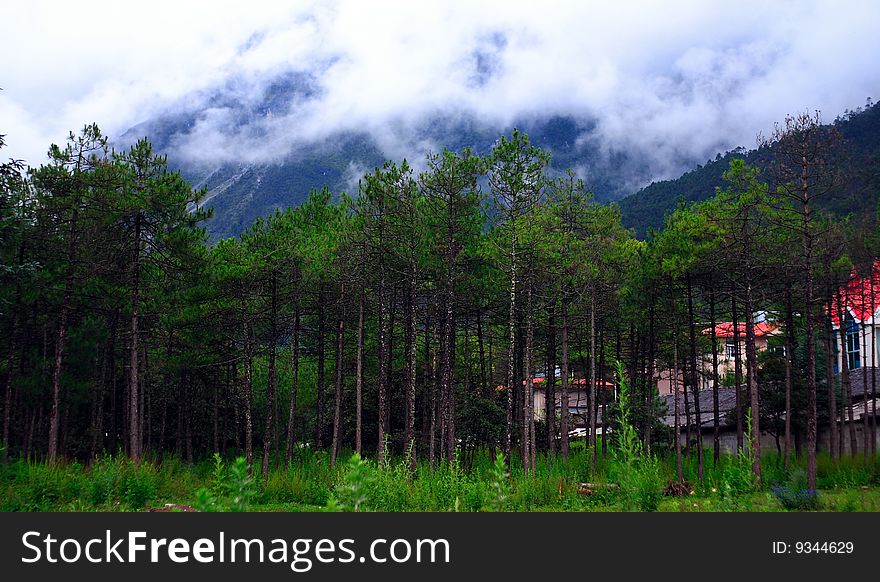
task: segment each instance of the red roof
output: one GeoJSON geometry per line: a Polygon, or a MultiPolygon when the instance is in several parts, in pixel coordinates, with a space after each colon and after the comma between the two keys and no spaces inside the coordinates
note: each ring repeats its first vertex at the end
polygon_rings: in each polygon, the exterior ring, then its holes
{"type": "MultiPolygon", "coordinates": [[[[734,337],[734,330],[732,322],[724,322],[718,324],[715,329],[716,337],[723,338],[730,338],[734,337]]],[[[761,322],[755,324],[755,333],[756,337],[761,337],[773,334],[778,328],[770,324],[761,322]]],[[[739,337],[745,338],[746,328],[745,322],[737,324],[739,337]]],[[[702,333],[705,335],[711,335],[711,328],[705,328],[702,333]]]]}
{"type": "MultiPolygon", "coordinates": [[[[851,277],[847,284],[840,288],[840,294],[847,309],[859,324],[872,319],[872,315],[880,305],[880,297],[878,293],[880,289],[880,260],[876,260],[873,264],[872,275],[859,278],[855,270],[851,273],[851,277]]],[[[836,296],[832,298],[831,315],[835,326],[840,326],[838,305],[836,296]]]]}

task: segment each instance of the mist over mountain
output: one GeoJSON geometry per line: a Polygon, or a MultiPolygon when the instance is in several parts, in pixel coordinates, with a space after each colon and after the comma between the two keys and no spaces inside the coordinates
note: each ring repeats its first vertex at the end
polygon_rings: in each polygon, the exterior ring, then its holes
{"type": "MultiPolygon", "coordinates": [[[[874,104],[869,97],[866,105],[843,113],[831,122],[839,132],[842,140],[837,149],[838,158],[834,161],[841,174],[841,188],[817,200],[817,207],[842,216],[852,213],[872,213],[877,211],[880,198],[880,104],[874,104]]],[[[717,188],[726,186],[723,176],[733,158],[741,158],[760,169],[765,169],[775,150],[771,147],[762,150],[737,148],[692,169],[676,179],[656,181],[619,201],[624,226],[635,230],[637,236],[644,237],[650,229],[658,229],[663,226],[664,217],[680,204],[703,201],[715,195],[717,188]]],[[[762,178],[770,183],[770,175],[762,178]]]]}
{"type": "MultiPolygon", "coordinates": [[[[660,228],[664,216],[680,203],[708,199],[723,182],[722,176],[732,157],[744,157],[749,164],[763,164],[758,150],[741,147],[719,149],[701,158],[682,150],[676,158],[639,146],[617,147],[597,130],[598,120],[565,115],[525,116],[503,125],[482,120],[468,113],[438,112],[417,123],[401,121],[378,130],[337,130],[325,136],[298,135],[295,125],[285,129],[291,108],[318,95],[319,89],[310,75],[289,74],[270,82],[258,96],[244,83],[230,82],[169,112],[131,128],[116,141],[117,147],[124,147],[145,135],[195,187],[208,189],[205,205],[215,209],[207,228],[214,239],[238,235],[258,217],[302,202],[312,190],[328,187],[336,197],[345,192],[356,196],[359,178],[388,160],[406,159],[419,171],[429,151],[471,149],[484,155],[498,138],[516,127],[528,133],[532,142],[552,153],[551,175],[574,169],[599,202],[620,202],[624,225],[644,237],[649,228],[660,228]],[[242,144],[252,144],[252,150],[242,149],[242,144]]],[[[845,112],[834,121],[844,137],[851,177],[845,189],[821,204],[841,214],[873,208],[880,188],[880,108],[869,100],[867,107],[845,112]]]]}
{"type": "Polygon", "coordinates": [[[599,201],[615,201],[656,179],[676,177],[702,159],[683,151],[672,159],[659,152],[614,145],[598,131],[596,118],[554,114],[523,115],[505,124],[484,120],[469,112],[438,111],[420,120],[399,120],[384,127],[360,130],[339,129],[327,135],[313,136],[291,124],[291,109],[316,96],[319,90],[309,74],[287,74],[268,84],[259,96],[243,83],[229,82],[208,93],[195,96],[159,116],[132,127],[114,142],[119,149],[147,136],[157,150],[168,155],[172,167],[180,171],[195,187],[209,189],[205,204],[214,208],[215,216],[207,226],[215,239],[237,235],[256,219],[277,209],[300,204],[313,189],[329,188],[334,194],[356,194],[359,178],[389,159],[406,159],[419,171],[427,153],[445,148],[457,151],[467,147],[484,155],[500,136],[517,128],[528,133],[532,142],[552,153],[551,175],[574,169],[599,201]]]}

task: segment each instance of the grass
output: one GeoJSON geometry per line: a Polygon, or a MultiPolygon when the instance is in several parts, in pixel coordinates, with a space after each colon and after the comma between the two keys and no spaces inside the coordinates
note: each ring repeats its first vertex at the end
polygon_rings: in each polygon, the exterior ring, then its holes
{"type": "MultiPolygon", "coordinates": [[[[478,450],[468,471],[455,459],[432,468],[422,459],[412,471],[407,456],[394,457],[380,468],[371,460],[342,461],[331,469],[327,453],[306,451],[289,467],[276,467],[266,480],[248,477],[245,469],[232,458],[218,462],[210,458],[191,466],[173,458],[137,465],[123,457],[104,456],[87,467],[75,462],[53,466],[15,459],[0,467],[0,511],[141,511],[168,503],[190,505],[209,510],[298,511],[352,510],[369,511],[609,511],[639,510],[676,511],[786,511],[785,499],[774,493],[774,487],[797,496],[796,477],[775,454],[762,456],[763,480],[759,485],[744,478],[741,460],[724,455],[716,467],[708,450],[705,456],[704,479],[698,482],[695,455],[684,459],[684,475],[693,488],[693,494],[680,497],[660,497],[656,488],[674,477],[675,469],[659,457],[654,471],[628,471],[621,465],[626,459],[601,456],[595,472],[590,469],[590,452],[577,442],[568,460],[539,456],[534,474],[525,475],[515,455],[509,476],[502,460],[478,450]],[[619,489],[598,489],[591,496],[577,492],[582,482],[621,484],[619,489]]],[[[880,511],[880,458],[844,457],[835,467],[827,455],[818,456],[818,509],[828,511],[880,511]]]]}

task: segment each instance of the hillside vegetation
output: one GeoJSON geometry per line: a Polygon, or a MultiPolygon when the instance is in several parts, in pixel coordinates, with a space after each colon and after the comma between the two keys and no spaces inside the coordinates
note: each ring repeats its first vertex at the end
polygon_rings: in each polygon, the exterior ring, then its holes
{"type": "MultiPolygon", "coordinates": [[[[624,226],[635,230],[637,236],[644,237],[650,229],[658,229],[662,226],[664,218],[680,204],[706,200],[715,195],[717,189],[724,185],[723,176],[733,158],[742,158],[749,164],[765,170],[768,160],[773,158],[773,146],[768,148],[747,150],[740,148],[721,155],[673,180],[658,181],[619,201],[624,226]]],[[[873,212],[880,198],[880,106],[869,102],[867,106],[845,114],[837,119],[833,123],[845,140],[841,158],[835,161],[845,169],[846,179],[842,188],[819,203],[820,207],[839,215],[873,212]]]]}

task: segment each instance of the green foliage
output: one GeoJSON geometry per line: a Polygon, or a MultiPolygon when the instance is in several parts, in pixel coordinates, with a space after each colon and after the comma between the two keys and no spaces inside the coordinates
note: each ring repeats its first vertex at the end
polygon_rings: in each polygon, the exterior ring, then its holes
{"type": "Polygon", "coordinates": [[[662,496],[663,483],[658,460],[650,452],[643,449],[642,443],[631,420],[632,408],[629,384],[626,378],[622,362],[618,361],[616,365],[619,390],[617,432],[615,436],[612,457],[612,474],[616,477],[620,490],[624,509],[631,511],[656,511],[662,496]]]}
{"type": "Polygon", "coordinates": [[[237,457],[232,464],[225,464],[219,453],[215,453],[211,484],[209,488],[200,488],[196,493],[196,508],[200,511],[207,511],[245,512],[250,510],[252,503],[258,492],[254,479],[250,474],[248,466],[244,457],[237,457]]]}
{"type": "MultiPolygon", "coordinates": [[[[491,384],[520,381],[522,369],[501,380],[498,363],[535,355],[524,375],[557,365],[562,320],[569,343],[585,344],[593,320],[599,335],[595,362],[601,370],[627,344],[633,370],[649,359],[660,368],[694,359],[683,346],[705,314],[707,294],[714,293],[717,321],[728,318],[726,301],[754,288],[750,310],[778,310],[780,278],[800,296],[798,277],[784,251],[798,246],[779,218],[793,209],[771,200],[756,168],[732,158],[722,176],[729,186],[704,203],[679,205],[649,242],[638,242],[622,227],[620,208],[596,203],[572,170],[552,181],[546,173],[550,156],[519,130],[502,138],[485,158],[466,150],[429,155],[426,170],[417,176],[408,162],[387,162],[363,178],[355,199],[316,189],[299,208],[275,209],[242,230],[239,238],[208,244],[201,226],[203,191],[192,189],[145,140],[115,155],[93,124],[62,147],[52,146],[49,164],[22,176],[18,164],[2,164],[0,191],[0,384],[15,387],[9,453],[39,458],[46,441],[37,424],[55,351],[63,358],[55,376],[66,433],[57,467],[11,463],[5,502],[10,508],[93,507],[136,509],[167,498],[193,500],[209,511],[278,503],[380,510],[455,510],[605,507],[655,509],[663,466],[640,442],[650,426],[657,451],[670,431],[657,421],[663,410],[642,405],[656,388],[635,377],[629,384],[618,364],[621,401],[610,404],[602,424],[612,439],[611,454],[591,467],[590,451],[575,445],[570,459],[544,458],[527,474],[516,467],[502,480],[486,449],[495,450],[505,439],[504,392],[491,384]],[[382,447],[382,463],[332,466],[310,434],[329,442],[328,394],[333,392],[330,369],[340,371],[341,447],[353,442],[354,303],[363,304],[364,358],[357,361],[363,386],[364,451],[382,447]],[[169,447],[174,417],[184,422],[173,441],[192,466],[174,458],[128,465],[122,458],[105,458],[81,468],[68,459],[93,459],[131,429],[110,416],[108,400],[124,409],[139,402],[121,402],[134,362],[143,362],[136,385],[144,387],[144,443],[169,447]],[[399,418],[426,426],[427,405],[411,413],[412,391],[440,417],[454,419],[456,452],[443,449],[436,467],[427,467],[425,446],[402,441],[399,418]],[[247,467],[204,462],[206,453],[234,440],[238,448],[245,435],[249,454],[269,451],[285,437],[304,443],[288,456],[266,454],[262,479],[254,483],[247,467]],[[620,493],[577,497],[578,481],[619,483],[620,493]],[[352,502],[348,483],[369,477],[373,484],[352,502]],[[395,418],[385,442],[377,443],[375,422],[395,418]],[[339,367],[327,353],[337,328],[341,339],[339,367]],[[144,339],[127,351],[130,337],[144,339]],[[536,346],[519,344],[536,335],[536,346]],[[480,190],[488,182],[491,199],[480,190]]],[[[877,254],[869,220],[857,230],[829,221],[829,237],[816,246],[829,272],[816,274],[814,302],[856,268],[863,270],[877,254]]],[[[725,500],[769,492],[751,479],[752,452],[724,459],[697,490],[717,484],[725,500]]],[[[759,363],[762,427],[779,433],[786,362],[765,355],[759,363]]],[[[820,464],[819,486],[842,487],[877,482],[873,464],[842,461],[835,468],[820,464]]],[[[805,377],[797,354],[791,417],[803,421],[805,377]]],[[[566,377],[588,376],[584,346],[569,347],[566,377]]],[[[689,479],[696,481],[693,461],[685,458],[689,479]]],[[[704,353],[709,344],[701,337],[692,344],[704,353]]],[[[798,341],[798,351],[810,353],[814,346],[798,341]]]]}
{"type": "Polygon", "coordinates": [[[376,480],[376,469],[367,461],[362,459],[356,452],[347,461],[328,501],[327,506],[327,511],[348,511],[352,512],[371,511],[366,504],[369,498],[369,494],[376,480]]]}
{"type": "MultiPolygon", "coordinates": [[[[509,475],[502,456],[490,457],[485,449],[477,450],[470,470],[465,470],[454,460],[431,467],[421,458],[414,474],[405,455],[394,457],[382,471],[370,460],[348,458],[331,470],[323,454],[304,454],[302,460],[288,467],[273,470],[265,482],[253,481],[240,460],[226,465],[222,460],[189,465],[169,456],[160,465],[147,462],[136,465],[124,458],[101,458],[87,468],[74,463],[53,466],[17,461],[0,466],[0,511],[136,511],[169,503],[191,505],[206,511],[261,510],[288,511],[512,511],[778,511],[786,509],[770,487],[754,483],[748,458],[723,455],[717,468],[707,463],[704,485],[687,497],[665,498],[659,494],[668,470],[656,456],[635,455],[633,468],[620,465],[626,454],[613,445],[607,458],[600,456],[596,472],[591,470],[591,450],[576,446],[567,460],[539,456],[535,471],[526,475],[515,458],[509,475]],[[581,482],[601,484],[591,496],[578,493],[581,482]],[[620,489],[600,487],[619,483],[620,489]]],[[[880,511],[880,459],[846,458],[835,468],[827,455],[818,456],[822,511],[880,511]]],[[[782,472],[780,459],[770,454],[764,458],[765,482],[786,485],[792,473],[782,472]]],[[[696,479],[696,458],[684,458],[686,476],[696,479]]],[[[789,491],[796,493],[802,488],[789,486],[789,491]]]]}
{"type": "MultiPolygon", "coordinates": [[[[770,149],[746,150],[738,148],[719,156],[673,180],[657,181],[620,201],[623,223],[628,228],[633,228],[638,236],[644,237],[652,229],[662,227],[664,216],[673,212],[678,204],[704,201],[711,198],[724,183],[723,176],[733,160],[743,160],[748,164],[765,169],[773,159],[775,149],[771,145],[770,149]]],[[[839,216],[873,213],[880,200],[880,173],[869,171],[880,153],[880,143],[876,138],[880,124],[880,106],[875,104],[853,114],[834,121],[836,126],[848,143],[852,158],[849,162],[853,167],[863,166],[867,170],[856,180],[849,180],[835,195],[818,200],[820,208],[830,211],[839,216]]]]}
{"type": "Polygon", "coordinates": [[[508,484],[508,475],[504,455],[501,451],[497,452],[488,483],[488,497],[485,507],[487,511],[504,511],[509,497],[508,484]]]}
{"type": "Polygon", "coordinates": [[[752,437],[751,411],[748,410],[745,417],[746,425],[746,431],[744,435],[744,447],[734,455],[728,458],[724,466],[720,492],[722,497],[729,498],[739,496],[754,491],[757,483],[753,467],[755,457],[751,447],[752,437]]]}

